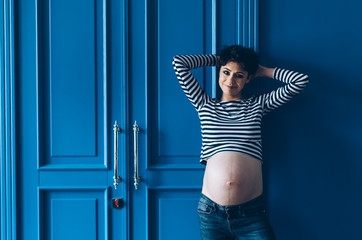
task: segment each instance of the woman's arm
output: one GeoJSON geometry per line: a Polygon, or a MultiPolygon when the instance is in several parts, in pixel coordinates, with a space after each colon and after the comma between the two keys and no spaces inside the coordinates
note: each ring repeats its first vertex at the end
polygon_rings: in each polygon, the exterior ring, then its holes
{"type": "Polygon", "coordinates": [[[287,102],[302,91],[309,82],[309,78],[307,75],[289,70],[278,68],[268,68],[260,65],[254,77],[267,77],[287,83],[285,85],[269,93],[261,95],[258,99],[262,106],[263,110],[263,115],[274,109],[282,105],[287,102]]]}
{"type": "Polygon", "coordinates": [[[183,90],[190,101],[198,112],[210,99],[210,98],[200,86],[196,78],[191,74],[190,70],[195,68],[207,66],[217,66],[218,62],[217,56],[213,55],[178,55],[173,58],[173,64],[176,75],[183,90]]]}

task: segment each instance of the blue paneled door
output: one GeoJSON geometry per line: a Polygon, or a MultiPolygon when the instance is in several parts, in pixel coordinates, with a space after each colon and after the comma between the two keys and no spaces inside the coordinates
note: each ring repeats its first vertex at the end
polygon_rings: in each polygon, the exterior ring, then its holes
{"type": "MultiPolygon", "coordinates": [[[[200,195],[204,166],[198,162],[201,144],[199,119],[196,112],[183,93],[172,68],[172,57],[177,54],[212,53],[220,46],[246,41],[244,45],[254,46],[255,29],[244,30],[254,24],[255,15],[239,17],[241,12],[250,13],[251,1],[231,1],[226,7],[217,1],[189,0],[180,1],[158,0],[130,1],[108,0],[57,0],[33,1],[19,0],[16,7],[17,57],[17,119],[18,195],[17,226],[19,239],[183,239],[199,239],[197,204],[200,195]],[[134,183],[135,166],[137,166],[140,179],[136,190],[134,183]],[[121,177],[116,190],[114,184],[114,172],[121,177]],[[133,127],[136,120],[139,127],[136,142],[133,127]],[[112,199],[118,199],[121,208],[113,208],[112,199]],[[249,38],[240,38],[241,33],[250,31],[249,38]],[[118,171],[115,171],[114,158],[118,158],[118,171]],[[114,134],[114,127],[116,120],[119,128],[114,134]],[[135,154],[139,161],[135,165],[135,154]]],[[[196,69],[194,73],[200,80],[200,85],[214,98],[216,93],[216,69],[196,69]]]]}

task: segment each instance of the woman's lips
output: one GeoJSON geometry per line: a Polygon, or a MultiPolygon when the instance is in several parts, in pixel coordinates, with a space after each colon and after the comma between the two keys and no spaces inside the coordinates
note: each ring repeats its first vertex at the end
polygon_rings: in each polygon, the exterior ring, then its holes
{"type": "Polygon", "coordinates": [[[228,88],[230,89],[235,88],[237,87],[233,86],[223,85],[228,88]]]}

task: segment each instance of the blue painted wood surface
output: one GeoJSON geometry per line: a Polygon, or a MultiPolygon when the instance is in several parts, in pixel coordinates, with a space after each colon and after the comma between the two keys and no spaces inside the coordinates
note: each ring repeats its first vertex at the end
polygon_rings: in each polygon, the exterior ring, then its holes
{"type": "MultiPolygon", "coordinates": [[[[19,189],[20,197],[18,202],[19,220],[17,227],[20,239],[111,239],[110,209],[112,178],[111,159],[112,153],[112,125],[109,114],[110,109],[107,70],[107,8],[106,1],[97,0],[92,2],[88,1],[65,2],[61,1],[40,1],[32,3],[20,0],[17,7],[19,20],[18,27],[19,36],[18,43],[18,72],[20,73],[18,81],[19,101],[19,158],[20,162],[18,174],[21,184],[19,189]]],[[[124,235],[121,227],[118,232],[124,235]]],[[[119,192],[125,187],[120,186],[119,192]]]]}
{"type": "Polygon", "coordinates": [[[17,116],[16,109],[17,100],[16,99],[16,85],[15,58],[16,53],[15,40],[15,12],[14,1],[2,1],[0,9],[0,67],[0,115],[0,147],[0,190],[0,238],[12,240],[17,238],[17,215],[18,211],[17,204],[17,189],[18,179],[16,178],[17,166],[17,147],[16,143],[17,139],[16,130],[17,132],[16,120],[17,116]]]}
{"type": "MultiPolygon", "coordinates": [[[[87,239],[170,239],[174,232],[178,233],[174,239],[198,238],[196,206],[201,188],[203,166],[198,163],[200,147],[200,130],[196,113],[185,97],[174,74],[171,63],[173,54],[214,53],[227,44],[240,43],[256,48],[259,52],[262,64],[288,68],[307,73],[311,80],[306,90],[296,99],[267,116],[264,123],[264,177],[271,222],[279,239],[355,239],[361,236],[360,208],[362,184],[360,176],[361,110],[361,83],[358,70],[362,54],[359,45],[362,39],[359,29],[361,3],[354,1],[342,4],[336,1],[290,1],[282,0],[260,1],[243,0],[225,1],[168,1],[164,0],[126,1],[17,1],[15,35],[11,32],[9,19],[13,2],[4,0],[1,9],[1,64],[2,68],[1,77],[1,239],[82,238],[81,229],[86,229],[85,224],[95,226],[88,232],[87,239]],[[117,119],[122,129],[120,136],[120,174],[123,180],[116,192],[111,188],[113,183],[113,141],[112,126],[117,119]],[[140,124],[140,175],[143,179],[138,190],[133,190],[133,149],[132,126],[135,119],[140,124]],[[125,208],[120,210],[111,209],[110,202],[111,197],[125,198],[125,208]],[[66,221],[74,211],[74,221],[84,215],[85,221],[72,224],[66,221]],[[184,223],[189,231],[179,232],[174,221],[184,223]],[[13,50],[7,43],[15,41],[15,56],[9,60],[13,50]],[[64,229],[69,229],[69,235],[65,236],[64,229]],[[52,228],[49,223],[60,223],[52,228]]],[[[217,95],[216,70],[208,69],[193,71],[209,95],[217,95]]],[[[275,87],[273,83],[260,81],[254,84],[262,91],[275,87]]]]}

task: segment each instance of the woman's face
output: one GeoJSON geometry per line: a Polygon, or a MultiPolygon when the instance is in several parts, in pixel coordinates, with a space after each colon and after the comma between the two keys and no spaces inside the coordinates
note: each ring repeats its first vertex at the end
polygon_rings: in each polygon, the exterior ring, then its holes
{"type": "Polygon", "coordinates": [[[251,78],[247,71],[244,70],[243,66],[235,62],[228,62],[225,66],[221,66],[219,74],[219,85],[223,92],[222,100],[224,101],[237,100],[241,98],[241,91],[243,88],[245,84],[249,82],[251,78]]]}

